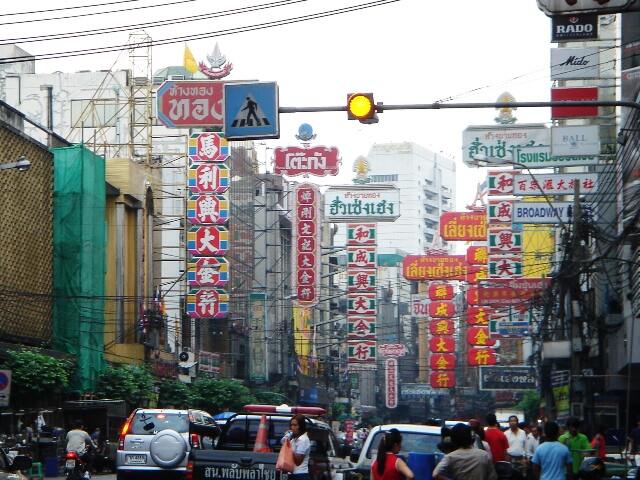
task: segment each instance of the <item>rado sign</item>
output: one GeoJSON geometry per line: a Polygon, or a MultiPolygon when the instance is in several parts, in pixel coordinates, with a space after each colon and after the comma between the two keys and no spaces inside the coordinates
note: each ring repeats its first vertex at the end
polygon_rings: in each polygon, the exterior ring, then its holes
{"type": "Polygon", "coordinates": [[[579,41],[589,39],[598,39],[598,15],[594,14],[583,14],[581,15],[561,15],[552,17],[552,42],[579,41]]]}

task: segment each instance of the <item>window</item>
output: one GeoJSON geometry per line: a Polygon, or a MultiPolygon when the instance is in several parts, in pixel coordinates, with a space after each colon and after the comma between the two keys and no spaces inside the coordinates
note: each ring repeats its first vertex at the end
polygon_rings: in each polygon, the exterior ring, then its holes
{"type": "Polygon", "coordinates": [[[142,435],[153,435],[161,431],[168,429],[174,430],[180,433],[188,432],[189,428],[188,415],[185,413],[148,413],[140,412],[135,415],[131,425],[131,434],[142,435]]]}
{"type": "Polygon", "coordinates": [[[396,174],[393,174],[389,175],[371,175],[371,182],[374,183],[394,182],[398,181],[398,175],[396,174]]]}
{"type": "MultiPolygon", "coordinates": [[[[426,453],[434,453],[438,452],[437,445],[441,440],[440,435],[428,434],[413,432],[402,432],[402,445],[400,453],[398,454],[408,456],[409,452],[426,453]]],[[[366,456],[368,459],[372,459],[376,457],[378,446],[384,432],[379,431],[374,438],[373,438],[366,456]]]]}
{"type": "Polygon", "coordinates": [[[75,126],[88,128],[113,127],[117,124],[116,105],[114,100],[103,99],[95,100],[71,99],[71,125],[75,126]]]}

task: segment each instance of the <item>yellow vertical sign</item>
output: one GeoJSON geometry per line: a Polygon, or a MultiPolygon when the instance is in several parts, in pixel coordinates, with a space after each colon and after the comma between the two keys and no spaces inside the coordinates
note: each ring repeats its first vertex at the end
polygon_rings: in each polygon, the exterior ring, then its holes
{"type": "Polygon", "coordinates": [[[553,257],[555,250],[555,241],[554,228],[544,225],[533,225],[529,224],[524,226],[523,231],[523,276],[527,278],[541,278],[549,275],[551,271],[553,257]]]}
{"type": "Polygon", "coordinates": [[[311,313],[311,309],[303,307],[293,307],[294,331],[294,344],[295,352],[298,358],[301,372],[306,375],[310,375],[313,367],[311,346],[312,338],[311,313]]]}

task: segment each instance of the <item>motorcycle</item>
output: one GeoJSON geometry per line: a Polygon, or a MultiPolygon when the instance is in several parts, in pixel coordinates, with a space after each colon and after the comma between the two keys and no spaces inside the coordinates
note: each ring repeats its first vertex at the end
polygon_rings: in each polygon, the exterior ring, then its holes
{"type": "Polygon", "coordinates": [[[73,451],[68,451],[65,455],[64,475],[65,474],[67,480],[85,480],[91,478],[90,473],[85,462],[77,452],[73,451]]]}

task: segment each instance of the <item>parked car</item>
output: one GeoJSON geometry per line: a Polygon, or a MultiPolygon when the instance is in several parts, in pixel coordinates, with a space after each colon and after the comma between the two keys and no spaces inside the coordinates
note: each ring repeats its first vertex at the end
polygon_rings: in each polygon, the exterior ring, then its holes
{"type": "Polygon", "coordinates": [[[223,480],[246,479],[253,478],[261,480],[276,480],[285,479],[287,475],[275,470],[275,467],[283,436],[288,429],[292,414],[301,413],[307,417],[307,432],[311,445],[309,464],[309,472],[312,480],[342,480],[342,474],[338,472],[353,465],[345,458],[347,451],[339,447],[336,437],[328,424],[311,417],[325,414],[323,409],[316,407],[299,407],[260,405],[249,405],[245,407],[247,413],[235,415],[228,420],[214,448],[210,449],[192,450],[189,456],[189,466],[193,480],[202,480],[206,479],[223,480]],[[268,432],[267,442],[270,452],[253,452],[262,415],[266,417],[268,432]]]}
{"type": "Polygon", "coordinates": [[[25,455],[16,455],[4,448],[0,448],[0,480],[27,480],[27,477],[22,474],[31,467],[32,461],[30,457],[25,455]]]}
{"type": "Polygon", "coordinates": [[[133,480],[141,478],[151,478],[155,479],[170,478],[185,478],[188,454],[191,450],[204,448],[204,443],[213,444],[212,438],[217,436],[220,430],[212,416],[204,411],[188,409],[181,410],[171,409],[136,409],[129,417],[122,428],[118,443],[116,462],[117,480],[133,480]]]}
{"type": "Polygon", "coordinates": [[[407,459],[410,452],[421,453],[429,453],[440,454],[437,446],[441,439],[441,427],[406,424],[388,424],[374,427],[370,432],[362,448],[363,449],[354,449],[351,453],[351,460],[355,463],[355,467],[350,471],[344,473],[349,473],[348,477],[366,480],[370,479],[370,471],[371,465],[377,454],[378,447],[384,433],[394,428],[400,431],[402,438],[402,449],[398,454],[407,459]]]}

